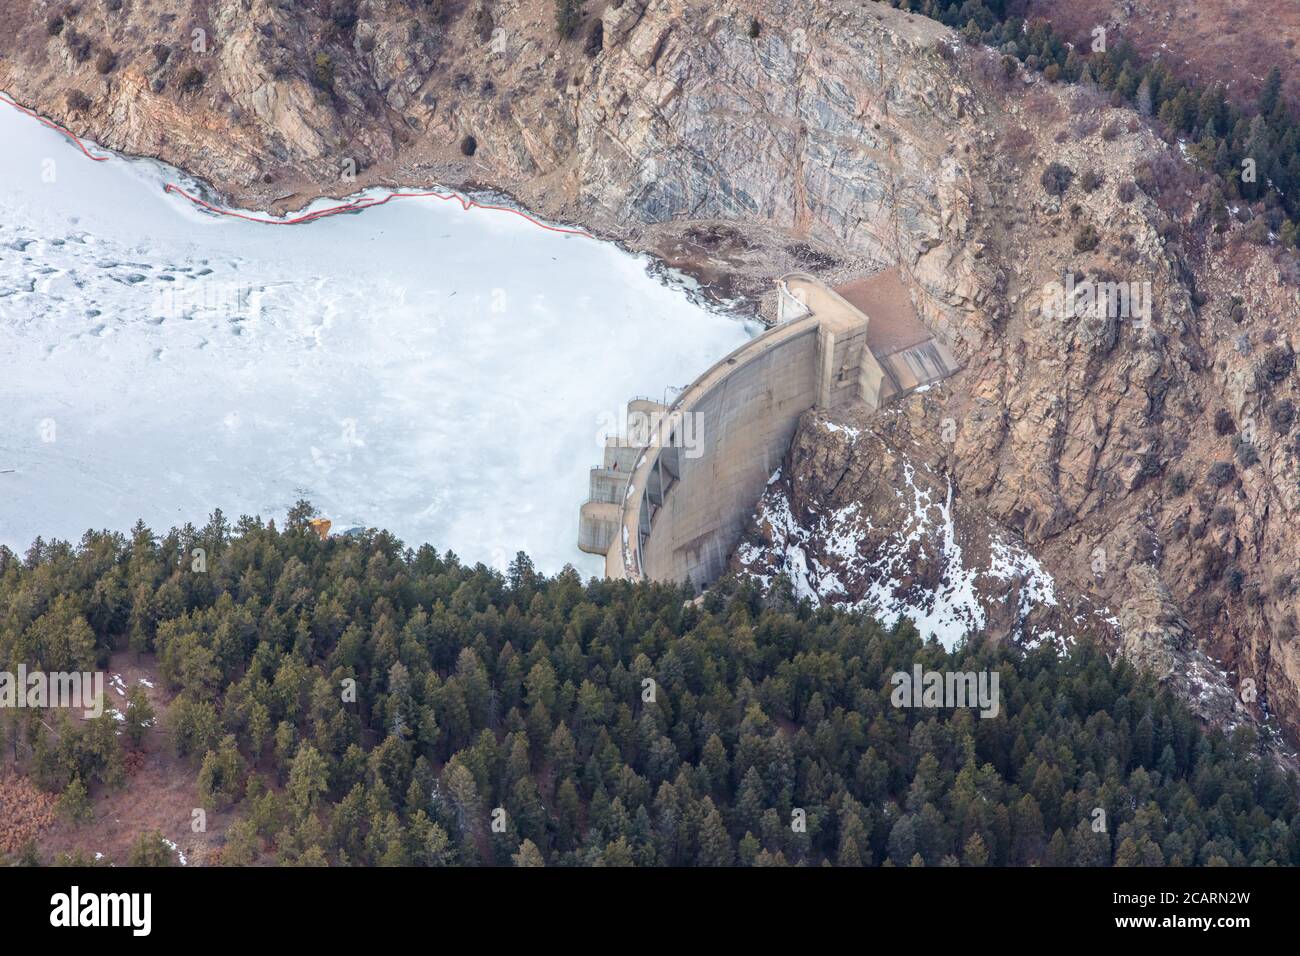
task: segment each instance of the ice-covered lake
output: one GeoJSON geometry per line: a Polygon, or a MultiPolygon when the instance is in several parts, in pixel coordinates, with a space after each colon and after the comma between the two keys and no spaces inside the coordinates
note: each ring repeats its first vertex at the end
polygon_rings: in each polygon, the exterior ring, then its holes
{"type": "Polygon", "coordinates": [[[587,472],[600,458],[599,430],[632,397],[683,385],[750,334],[737,319],[709,312],[648,272],[648,262],[605,242],[546,231],[514,215],[419,198],[296,226],[262,225],[205,214],[161,187],[187,178],[161,163],[118,157],[93,163],[62,135],[0,103],[0,542],[21,551],[38,535],[76,540],[88,527],[127,530],[140,517],[158,532],[190,520],[200,526],[214,507],[279,520],[298,497],[308,497],[334,524],[386,527],[414,546],[425,542],[501,568],[520,549],[548,572],[568,563],[597,574],[603,563],[575,550],[578,507],[587,495],[587,472]]]}

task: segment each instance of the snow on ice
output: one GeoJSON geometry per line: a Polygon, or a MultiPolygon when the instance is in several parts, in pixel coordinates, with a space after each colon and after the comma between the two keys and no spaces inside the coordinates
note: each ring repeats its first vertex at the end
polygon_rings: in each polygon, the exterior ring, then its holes
{"type": "Polygon", "coordinates": [[[513,215],[417,199],[298,226],[270,226],[211,216],[162,191],[166,180],[201,193],[202,187],[161,163],[123,157],[92,163],[61,136],[9,108],[0,111],[0,465],[0,543],[24,550],[37,535],[77,540],[87,528],[126,530],[140,517],[157,532],[190,521],[201,526],[213,508],[279,519],[300,496],[309,499],[338,526],[387,527],[413,547],[425,542],[501,568],[523,549],[547,572],[571,562],[585,573],[599,573],[603,562],[575,550],[578,507],[588,492],[588,468],[602,447],[599,421],[619,412],[628,398],[686,382],[746,339],[750,331],[740,321],[706,310],[647,272],[648,261],[596,240],[547,232],[513,215]]]}

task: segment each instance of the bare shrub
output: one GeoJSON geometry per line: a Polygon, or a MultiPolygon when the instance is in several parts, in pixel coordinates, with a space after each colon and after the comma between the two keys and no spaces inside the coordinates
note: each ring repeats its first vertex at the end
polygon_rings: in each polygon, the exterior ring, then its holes
{"type": "Polygon", "coordinates": [[[1074,91],[1070,102],[1070,109],[1074,112],[1081,115],[1085,114],[1094,117],[1101,113],[1108,106],[1108,93],[1095,86],[1082,85],[1073,87],[1074,91]]]}
{"type": "Polygon", "coordinates": [[[1275,432],[1283,434],[1288,432],[1296,417],[1296,407],[1292,400],[1284,399],[1271,406],[1269,413],[1269,420],[1275,432]]]}
{"type": "Polygon", "coordinates": [[[74,60],[81,63],[89,59],[91,52],[91,42],[89,38],[79,33],[74,29],[70,27],[63,34],[65,42],[74,60]]]}
{"type": "Polygon", "coordinates": [[[1051,123],[1061,120],[1063,116],[1061,105],[1057,97],[1047,90],[1037,90],[1026,99],[1025,106],[1026,112],[1044,123],[1051,123]]]}
{"type": "Polygon", "coordinates": [[[1300,285],[1300,256],[1289,250],[1281,250],[1276,259],[1280,275],[1283,281],[1289,285],[1300,285]]]}
{"type": "Polygon", "coordinates": [[[1156,200],[1162,209],[1180,218],[1192,202],[1205,177],[1189,164],[1182,161],[1171,153],[1162,152],[1141,163],[1135,172],[1135,181],[1142,191],[1156,200]]]}
{"type": "Polygon", "coordinates": [[[555,29],[558,36],[562,39],[567,39],[573,36],[580,22],[582,14],[582,5],[581,0],[555,0],[555,29]]]}
{"type": "Polygon", "coordinates": [[[194,66],[189,66],[182,73],[178,81],[178,85],[181,91],[186,93],[196,91],[204,85],[206,78],[205,74],[201,70],[194,66]]]}
{"type": "Polygon", "coordinates": [[[1089,113],[1077,117],[1072,124],[1072,134],[1077,139],[1085,139],[1097,132],[1100,126],[1100,122],[1095,115],[1089,113]]]}
{"type": "Polygon", "coordinates": [[[1040,178],[1040,183],[1047,193],[1054,196],[1063,196],[1068,189],[1074,177],[1074,171],[1060,162],[1052,162],[1044,170],[1040,178]]]}
{"type": "Polygon", "coordinates": [[[494,18],[486,3],[480,3],[474,14],[474,24],[476,33],[480,42],[485,43],[489,41],[495,26],[494,18]]]}
{"type": "Polygon", "coordinates": [[[1260,373],[1264,381],[1270,385],[1276,385],[1283,381],[1290,376],[1295,366],[1295,356],[1288,347],[1278,346],[1269,350],[1265,355],[1261,364],[1260,373]]]}
{"type": "Polygon", "coordinates": [[[329,16],[335,28],[341,32],[347,31],[354,27],[358,19],[357,0],[335,0],[330,8],[329,16]]]}
{"type": "Polygon", "coordinates": [[[1262,217],[1256,217],[1244,231],[1243,238],[1248,242],[1257,246],[1265,246],[1269,244],[1270,232],[1267,221],[1262,217]]]}
{"type": "Polygon", "coordinates": [[[1000,56],[991,50],[979,50],[973,58],[972,66],[976,75],[984,85],[997,89],[1008,89],[1018,70],[1019,62],[1014,56],[1000,56]]]}
{"type": "Polygon", "coordinates": [[[815,249],[805,242],[798,242],[786,246],[786,251],[796,259],[801,266],[814,270],[824,270],[834,268],[840,265],[840,260],[830,253],[815,249]]]}
{"type": "Polygon", "coordinates": [[[597,17],[593,22],[588,32],[584,46],[584,53],[589,57],[593,57],[600,53],[603,48],[603,41],[604,37],[603,28],[603,21],[597,17]]]}
{"type": "Polygon", "coordinates": [[[1028,129],[1020,127],[1012,127],[1005,132],[1002,138],[1002,150],[1016,161],[1023,161],[1028,157],[1029,149],[1034,144],[1034,136],[1028,129]]]}
{"type": "Polygon", "coordinates": [[[1213,487],[1220,488],[1232,482],[1236,475],[1234,466],[1229,462],[1218,462],[1211,466],[1207,474],[1207,480],[1213,487]]]}

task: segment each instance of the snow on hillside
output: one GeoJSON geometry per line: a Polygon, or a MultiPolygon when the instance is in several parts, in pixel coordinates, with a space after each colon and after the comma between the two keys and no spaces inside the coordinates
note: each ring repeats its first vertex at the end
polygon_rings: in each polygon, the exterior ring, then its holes
{"type": "Polygon", "coordinates": [[[602,562],[575,550],[577,508],[588,493],[587,470],[601,447],[600,427],[630,397],[684,384],[747,337],[741,322],[702,309],[647,273],[647,261],[603,242],[545,231],[512,215],[417,199],[297,226],[269,226],[213,217],[162,191],[165,180],[200,188],[161,163],[121,158],[92,163],[60,135],[7,107],[0,109],[0,442],[0,542],[21,551],[38,535],[77,539],[87,527],[126,530],[140,516],[157,531],[189,520],[201,525],[213,508],[280,518],[298,497],[308,497],[336,524],[387,527],[413,546],[425,542],[501,568],[521,548],[548,572],[568,562],[596,574],[602,562]]]}
{"type": "Polygon", "coordinates": [[[1097,615],[1091,608],[1063,607],[1052,577],[1022,543],[978,513],[961,513],[954,503],[951,483],[944,476],[922,472],[903,454],[861,430],[819,419],[815,426],[834,437],[841,453],[828,455],[833,480],[824,488],[816,475],[817,454],[800,461],[796,440],[796,475],[774,473],[758,506],[755,521],[761,540],[742,543],[735,557],[740,570],[767,588],[779,574],[788,577],[798,598],[868,612],[888,628],[905,618],[913,621],[923,639],[933,638],[950,650],[970,634],[1007,633],[1028,648],[1045,642],[1064,649],[1076,627],[1097,615]],[[870,485],[857,485],[845,475],[857,475],[852,462],[882,462],[881,480],[870,485]]]}

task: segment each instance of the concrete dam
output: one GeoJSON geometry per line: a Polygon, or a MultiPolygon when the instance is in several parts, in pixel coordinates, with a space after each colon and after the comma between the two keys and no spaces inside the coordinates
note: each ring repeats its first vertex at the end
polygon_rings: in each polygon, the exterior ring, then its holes
{"type": "Polygon", "coordinates": [[[786,453],[801,415],[814,406],[831,412],[856,405],[874,411],[887,401],[953,374],[958,367],[951,353],[919,320],[897,271],[889,270],[833,288],[804,273],[787,274],[778,283],[778,323],[707,369],[668,406],[646,398],[629,401],[625,434],[607,437],[602,465],[590,471],[590,499],[581,507],[578,545],[583,551],[605,555],[607,578],[692,583],[699,592],[721,577],[766,484],[786,453]]]}

